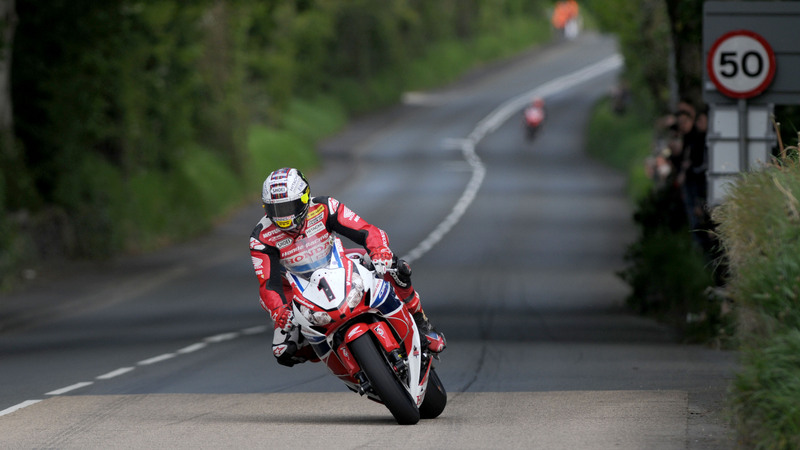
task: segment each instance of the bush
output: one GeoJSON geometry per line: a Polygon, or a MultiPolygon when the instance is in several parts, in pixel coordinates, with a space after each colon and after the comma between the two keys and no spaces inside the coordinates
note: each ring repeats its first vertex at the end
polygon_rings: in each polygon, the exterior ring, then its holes
{"type": "Polygon", "coordinates": [[[800,163],[790,160],[742,176],[732,185],[724,203],[715,210],[713,217],[719,224],[717,228],[730,263],[729,289],[737,307],[738,334],[743,350],[742,372],[738,374],[731,394],[737,428],[742,440],[753,448],[798,448],[800,444],[800,338],[800,193],[800,163]]]}
{"type": "Polygon", "coordinates": [[[714,219],[719,223],[718,228],[729,260],[732,276],[729,284],[733,296],[742,308],[753,310],[755,319],[744,324],[740,331],[743,339],[754,345],[761,339],[782,328],[800,328],[800,303],[800,222],[800,203],[797,198],[800,193],[800,163],[788,162],[780,166],[773,166],[761,171],[746,174],[733,185],[725,202],[714,211],[714,219]]]}

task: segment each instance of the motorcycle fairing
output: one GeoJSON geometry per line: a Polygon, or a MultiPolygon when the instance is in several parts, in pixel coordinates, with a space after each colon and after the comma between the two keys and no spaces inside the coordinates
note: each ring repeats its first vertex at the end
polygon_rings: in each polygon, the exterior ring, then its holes
{"type": "MultiPolygon", "coordinates": [[[[427,378],[431,365],[429,360],[423,365],[420,337],[413,319],[389,283],[382,279],[376,279],[372,271],[367,269],[356,260],[346,257],[338,237],[334,242],[334,250],[330,253],[328,261],[307,277],[291,272],[286,274],[295,291],[294,306],[296,320],[301,326],[301,331],[314,351],[330,370],[352,390],[363,393],[357,375],[361,370],[347,346],[348,342],[365,333],[371,333],[381,348],[388,353],[400,348],[408,363],[405,383],[412,398],[420,405],[425,395],[427,378]],[[356,305],[344,300],[353,289],[352,281],[357,272],[362,280],[363,294],[356,305]],[[331,322],[321,325],[310,322],[317,314],[329,314],[331,322]],[[354,318],[357,322],[349,321],[348,317],[354,318]]],[[[373,393],[367,392],[372,400],[381,401],[373,393]]]]}

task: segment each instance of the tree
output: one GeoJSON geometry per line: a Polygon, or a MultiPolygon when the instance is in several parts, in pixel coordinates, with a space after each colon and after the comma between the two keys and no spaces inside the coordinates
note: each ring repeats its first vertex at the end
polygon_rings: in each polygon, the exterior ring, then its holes
{"type": "MultiPolygon", "coordinates": [[[[0,0],[0,211],[5,209],[8,198],[15,198],[17,202],[26,197],[23,192],[28,178],[24,175],[28,172],[19,170],[23,163],[15,141],[13,111],[10,84],[11,79],[12,49],[16,28],[17,20],[15,0],[0,0]]],[[[28,190],[28,194],[33,193],[28,190]]]]}
{"type": "Polygon", "coordinates": [[[688,100],[696,105],[702,104],[702,76],[703,72],[702,31],[703,3],[695,0],[665,0],[668,15],[670,19],[671,37],[675,61],[675,74],[678,93],[679,98],[688,100]]]}
{"type": "MultiPolygon", "coordinates": [[[[15,8],[15,0],[0,0],[0,23],[2,27],[2,41],[0,41],[0,129],[4,134],[13,130],[13,121],[12,108],[9,85],[12,53],[11,50],[17,20],[15,8]]],[[[8,143],[4,141],[4,147],[8,143]]]]}

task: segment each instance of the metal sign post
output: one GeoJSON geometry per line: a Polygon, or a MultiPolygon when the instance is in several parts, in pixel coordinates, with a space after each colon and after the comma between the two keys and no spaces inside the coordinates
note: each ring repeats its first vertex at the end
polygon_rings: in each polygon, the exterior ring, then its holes
{"type": "Polygon", "coordinates": [[[800,71],[800,43],[796,38],[796,25],[800,20],[800,2],[733,2],[709,1],[704,3],[703,46],[706,62],[703,97],[709,108],[709,128],[707,134],[709,161],[707,174],[709,206],[716,206],[725,199],[728,184],[742,172],[756,169],[770,161],[775,136],[770,120],[775,104],[800,104],[800,83],[795,82],[800,71]]]}

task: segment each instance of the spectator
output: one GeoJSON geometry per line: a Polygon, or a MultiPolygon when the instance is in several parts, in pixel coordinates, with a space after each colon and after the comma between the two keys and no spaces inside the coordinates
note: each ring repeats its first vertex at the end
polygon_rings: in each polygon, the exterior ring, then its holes
{"type": "Polygon", "coordinates": [[[579,13],[579,7],[576,0],[559,0],[555,6],[551,20],[553,27],[566,37],[572,38],[577,35],[577,21],[579,13]],[[567,32],[569,28],[573,28],[571,32],[567,32]]]}

